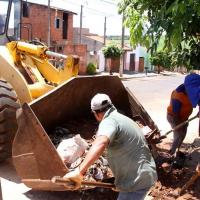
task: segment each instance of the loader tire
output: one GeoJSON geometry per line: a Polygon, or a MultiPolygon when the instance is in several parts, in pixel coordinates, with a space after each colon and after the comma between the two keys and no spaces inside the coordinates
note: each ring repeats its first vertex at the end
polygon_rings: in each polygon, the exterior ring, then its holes
{"type": "Polygon", "coordinates": [[[12,156],[12,144],[17,128],[16,111],[19,107],[20,109],[20,104],[18,101],[17,95],[10,84],[4,80],[0,79],[0,162],[1,162],[12,156]]]}

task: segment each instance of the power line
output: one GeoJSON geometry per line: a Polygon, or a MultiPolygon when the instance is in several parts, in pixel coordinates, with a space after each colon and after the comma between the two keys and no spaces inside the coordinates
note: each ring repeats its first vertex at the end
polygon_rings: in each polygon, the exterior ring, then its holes
{"type": "Polygon", "coordinates": [[[118,15],[111,14],[103,12],[102,12],[98,10],[89,8],[85,6],[84,7],[86,11],[87,9],[87,12],[94,14],[104,16],[111,17],[120,16],[118,15]]]}
{"type": "Polygon", "coordinates": [[[113,5],[117,5],[119,3],[114,3],[112,0],[112,2],[107,0],[100,0],[100,1],[113,5]]]}
{"type": "MultiPolygon", "coordinates": [[[[85,9],[86,9],[92,13],[93,11],[93,14],[97,14],[103,16],[109,16],[107,17],[114,16],[119,16],[117,15],[113,15],[115,14],[111,15],[110,14],[110,13],[103,12],[99,10],[89,7],[91,6],[87,6],[88,4],[87,0],[86,3],[87,4],[76,3],[72,1],[68,0],[67,1],[67,2],[79,7],[82,5],[83,5],[85,9]]],[[[61,0],[64,1],[66,2],[66,0],[61,0]]],[[[112,4],[115,5],[117,4],[112,4]]]]}
{"type": "MultiPolygon", "coordinates": [[[[82,4],[84,6],[84,10],[86,10],[92,14],[98,15],[101,16],[111,17],[120,16],[117,14],[111,14],[107,12],[104,12],[100,10],[93,8],[89,6],[88,5],[88,1],[86,0],[82,3],[75,2],[71,0],[60,0],[60,2],[67,3],[69,3],[77,7],[78,8],[80,8],[82,4]]],[[[107,0],[98,0],[101,2],[108,3],[112,5],[116,5],[114,6],[118,5],[113,2],[111,2],[107,0]]],[[[40,3],[38,2],[39,0],[28,0],[28,2],[34,2],[32,3],[36,2],[40,4],[42,2],[40,0],[40,3]]],[[[59,4],[59,1],[51,0],[50,0],[51,4],[55,4],[52,2],[56,2],[56,5],[60,5],[59,4]]],[[[43,0],[42,3],[44,5],[48,5],[48,0],[43,0]]],[[[60,6],[57,6],[58,7],[60,6]]]]}

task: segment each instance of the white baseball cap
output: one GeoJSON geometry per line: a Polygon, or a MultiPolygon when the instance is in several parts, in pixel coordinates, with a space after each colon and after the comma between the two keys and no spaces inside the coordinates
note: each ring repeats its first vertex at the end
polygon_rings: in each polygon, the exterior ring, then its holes
{"type": "Polygon", "coordinates": [[[97,94],[92,98],[91,103],[91,109],[92,111],[101,110],[105,108],[110,105],[112,105],[111,99],[110,99],[108,95],[99,93],[97,94]]]}

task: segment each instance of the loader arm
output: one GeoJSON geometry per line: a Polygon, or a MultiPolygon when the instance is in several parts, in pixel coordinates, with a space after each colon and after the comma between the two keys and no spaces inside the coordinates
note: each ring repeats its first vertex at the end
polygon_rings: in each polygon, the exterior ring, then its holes
{"type": "Polygon", "coordinates": [[[31,43],[13,41],[7,44],[9,51],[12,56],[14,62],[26,79],[28,83],[28,87],[30,92],[33,99],[37,98],[42,95],[54,88],[56,86],[62,83],[72,77],[78,75],[79,62],[79,58],[76,56],[67,56],[49,51],[48,52],[48,47],[41,45],[29,44],[31,43]],[[65,64],[63,68],[57,68],[52,65],[49,60],[49,56],[57,57],[65,59],[65,64]]]}
{"type": "MultiPolygon", "coordinates": [[[[16,63],[23,62],[30,65],[29,67],[37,68],[39,72],[39,74],[41,73],[45,80],[46,78],[47,82],[50,82],[55,84],[59,84],[63,82],[73,76],[76,76],[78,73],[78,57],[76,56],[67,56],[49,51],[47,46],[37,45],[31,44],[24,42],[18,42],[14,41],[9,43],[8,42],[7,46],[11,53],[16,63]],[[66,60],[65,63],[64,67],[58,69],[52,65],[49,61],[49,56],[51,56],[56,57],[56,56],[66,60]],[[33,63],[29,63],[31,58],[32,62],[33,63]],[[30,59],[25,59],[27,58],[25,57],[29,57],[30,59]]],[[[41,80],[41,76],[36,73],[35,72],[36,79],[37,77],[40,81],[41,80]]]]}
{"type": "Polygon", "coordinates": [[[8,50],[5,46],[0,46],[0,64],[1,62],[0,68],[0,72],[1,78],[5,79],[6,80],[12,85],[16,92],[21,103],[28,102],[29,102],[32,100],[32,96],[28,87],[28,85],[24,77],[23,76],[15,66],[15,64],[13,58],[10,54],[8,50]]]}

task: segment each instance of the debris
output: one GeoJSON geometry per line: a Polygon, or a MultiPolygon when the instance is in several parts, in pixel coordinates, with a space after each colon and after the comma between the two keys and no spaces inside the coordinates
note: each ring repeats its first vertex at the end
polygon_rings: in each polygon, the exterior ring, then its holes
{"type": "Polygon", "coordinates": [[[193,184],[194,184],[194,183],[197,179],[198,178],[200,177],[200,164],[198,164],[196,168],[195,174],[191,177],[189,181],[182,187],[179,193],[180,195],[186,190],[193,184]]]}
{"type": "MultiPolygon", "coordinates": [[[[69,169],[72,170],[76,168],[81,164],[85,157],[95,138],[95,137],[89,140],[85,140],[78,135],[75,136],[64,140],[58,145],[57,149],[58,153],[69,169]]],[[[112,178],[113,176],[111,169],[109,167],[108,162],[106,158],[102,156],[100,156],[98,160],[92,165],[90,167],[87,171],[85,176],[84,179],[86,181],[102,181],[106,179],[112,178]]],[[[72,135],[73,136],[75,134],[70,134],[70,136],[72,135]]],[[[87,187],[88,189],[91,187],[87,187]]]]}
{"type": "Polygon", "coordinates": [[[57,149],[57,151],[61,158],[66,164],[70,164],[74,162],[85,153],[86,148],[87,150],[88,145],[86,141],[79,136],[81,135],[76,135],[75,137],[63,140],[58,146],[57,149]]]}
{"type": "Polygon", "coordinates": [[[54,127],[56,128],[52,131],[51,132],[49,135],[50,138],[52,142],[55,146],[56,147],[58,146],[63,139],[67,139],[72,137],[76,135],[73,134],[70,134],[70,133],[69,129],[63,127],[57,126],[59,127],[54,127]]]}
{"type": "Polygon", "coordinates": [[[166,162],[165,163],[161,163],[163,164],[161,165],[163,170],[167,173],[170,173],[172,169],[172,165],[166,162]]]}

